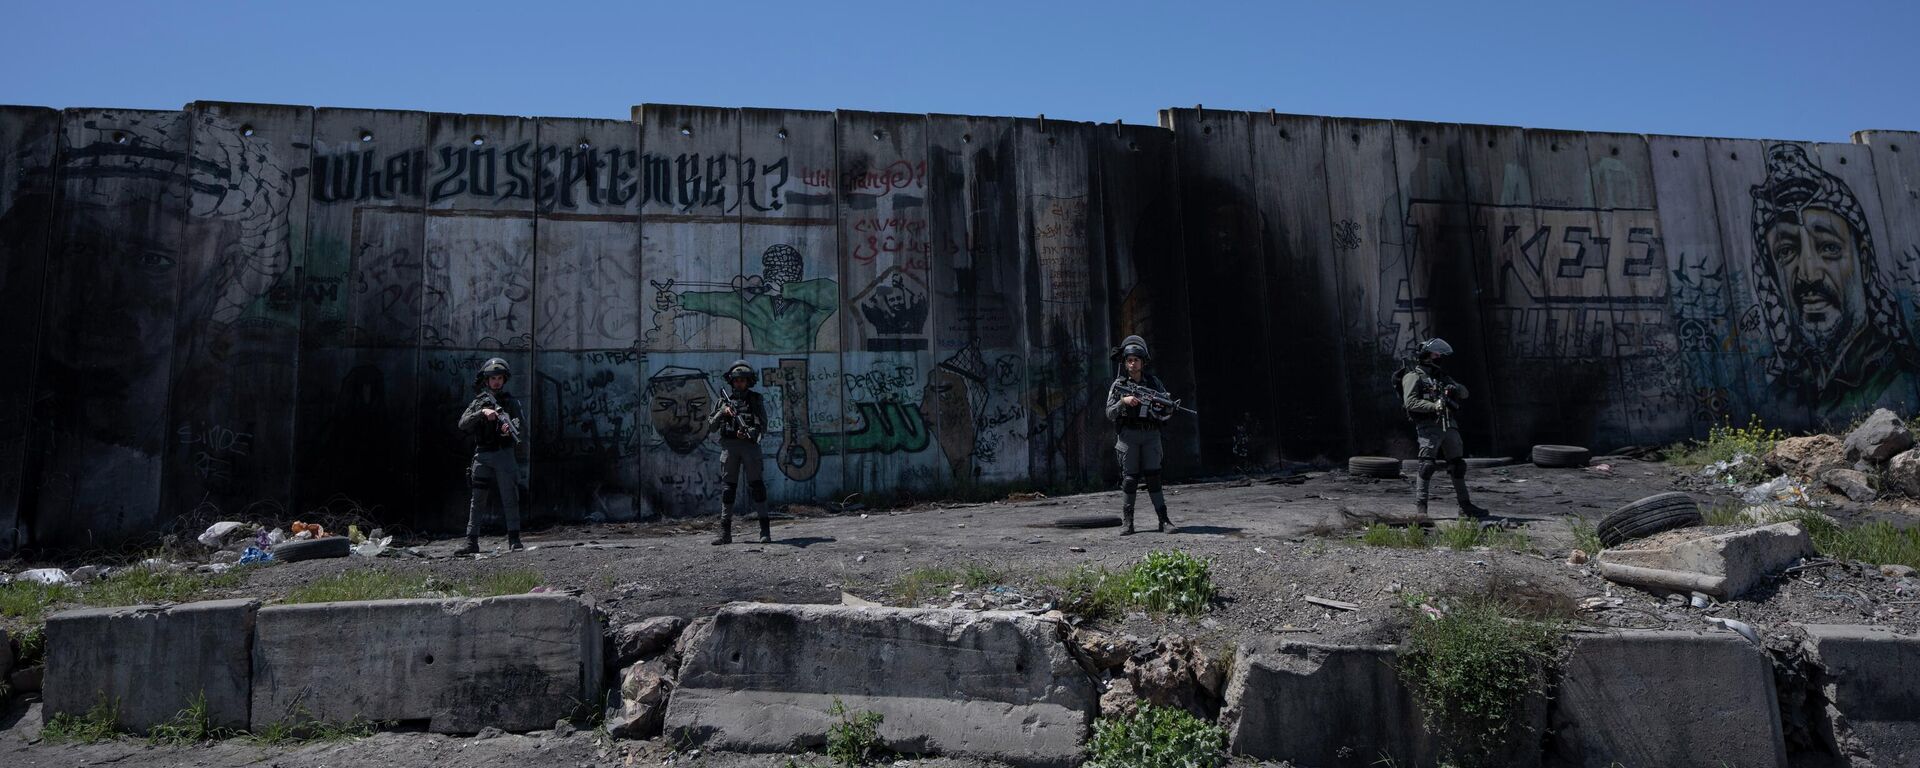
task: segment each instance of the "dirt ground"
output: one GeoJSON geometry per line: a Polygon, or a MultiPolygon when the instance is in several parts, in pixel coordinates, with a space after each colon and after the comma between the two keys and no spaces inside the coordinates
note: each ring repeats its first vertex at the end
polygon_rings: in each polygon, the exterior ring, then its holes
{"type": "MultiPolygon", "coordinates": [[[[1198,618],[1128,615],[1098,627],[1144,637],[1184,634],[1204,648],[1225,649],[1244,635],[1283,632],[1347,642],[1394,642],[1406,614],[1403,594],[1487,591],[1565,611],[1592,626],[1716,630],[1709,617],[1744,620],[1775,646],[1798,642],[1797,623],[1875,624],[1907,633],[1920,631],[1920,578],[1890,578],[1861,563],[1815,564],[1741,598],[1700,608],[1603,581],[1592,565],[1567,565],[1577,519],[1592,523],[1627,501],[1678,488],[1712,503],[1695,480],[1664,464],[1601,456],[1587,469],[1543,469],[1525,465],[1473,470],[1468,477],[1477,502],[1519,524],[1531,543],[1529,550],[1377,549],[1358,541],[1357,519],[1410,510],[1410,479],[1361,479],[1336,471],[1173,486],[1167,492],[1178,533],[1153,533],[1150,509],[1143,509],[1144,532],[1121,538],[1116,528],[1069,529],[1054,525],[1063,518],[1118,513],[1119,493],[801,516],[775,521],[773,544],[756,544],[751,522],[733,546],[709,546],[713,521],[560,527],[528,535],[528,551],[455,558],[456,539],[412,543],[415,554],[286,563],[250,568],[232,596],[278,597],[320,576],[371,567],[460,579],[506,570],[534,569],[548,587],[577,589],[611,612],[616,623],[661,615],[701,616],[731,601],[838,603],[846,596],[902,606],[901,580],[920,568],[982,566],[999,576],[990,586],[922,590],[920,605],[1046,610],[1059,596],[1042,582],[1084,564],[1124,571],[1150,551],[1176,549],[1210,560],[1219,598],[1214,608],[1198,618]],[[1359,604],[1351,612],[1314,604],[1308,596],[1359,604]]],[[[488,764],[597,765],[692,760],[645,741],[598,745],[590,734],[510,736],[484,740],[390,733],[350,744],[273,750],[239,742],[192,749],[151,750],[133,741],[90,747],[28,746],[30,725],[12,718],[0,738],[0,763],[11,765],[82,765],[116,762],[161,765],[329,765],[488,764]]],[[[1865,517],[1920,522],[1920,514],[1889,503],[1863,508],[1840,499],[1827,511],[1844,520],[1865,517]]],[[[1452,504],[1434,503],[1436,517],[1451,514],[1452,504]]],[[[768,766],[764,755],[736,763],[768,766]]]]}

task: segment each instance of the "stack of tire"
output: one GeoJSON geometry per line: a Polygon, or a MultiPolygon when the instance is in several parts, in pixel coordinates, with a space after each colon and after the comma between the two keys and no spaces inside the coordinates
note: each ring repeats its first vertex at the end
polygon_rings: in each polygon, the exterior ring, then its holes
{"type": "Polygon", "coordinates": [[[1670,530],[1704,524],[1704,519],[1695,500],[1686,493],[1668,492],[1643,498],[1622,506],[1602,519],[1595,530],[1603,547],[1611,548],[1623,543],[1670,530]]]}
{"type": "Polygon", "coordinates": [[[1366,456],[1354,456],[1349,459],[1348,470],[1350,476],[1386,479],[1401,477],[1401,460],[1390,457],[1366,456]]]}
{"type": "Polygon", "coordinates": [[[1531,454],[1532,463],[1541,468],[1578,468],[1586,466],[1591,457],[1591,453],[1586,447],[1563,445],[1543,445],[1534,445],[1531,454]]]}

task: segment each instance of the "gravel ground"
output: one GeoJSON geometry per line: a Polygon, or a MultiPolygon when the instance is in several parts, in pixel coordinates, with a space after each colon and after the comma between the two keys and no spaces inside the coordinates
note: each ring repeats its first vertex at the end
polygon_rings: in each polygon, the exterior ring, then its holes
{"type": "MultiPolygon", "coordinates": [[[[1099,623],[1099,628],[1147,637],[1182,633],[1206,648],[1226,648],[1245,635],[1284,632],[1345,642],[1395,642],[1408,593],[1490,592],[1566,614],[1595,627],[1672,628],[1720,632],[1707,618],[1735,618],[1755,627],[1772,646],[1789,646],[1803,623],[1874,624],[1909,633],[1920,631],[1920,580],[1887,578],[1869,564],[1815,563],[1749,595],[1702,609],[1603,581],[1591,565],[1567,565],[1577,520],[1592,523],[1631,499],[1680,488],[1711,504],[1697,482],[1662,464],[1603,456],[1607,469],[1541,469],[1526,465],[1472,471],[1469,478],[1478,503],[1519,524],[1531,543],[1528,550],[1381,549],[1360,544],[1356,519],[1410,512],[1410,480],[1355,479],[1339,472],[1183,485],[1167,489],[1178,533],[1117,536],[1118,528],[1061,529],[1056,520],[1118,512],[1118,492],[828,515],[815,511],[775,523],[773,544],[710,545],[712,521],[562,527],[530,533],[529,551],[454,558],[455,538],[412,543],[416,555],[312,561],[250,568],[233,594],[273,599],[318,577],[368,567],[460,580],[506,570],[534,569],[548,586],[578,589],[622,621],[669,614],[698,617],[734,600],[837,603],[846,595],[901,606],[900,580],[918,569],[984,567],[1000,576],[992,586],[923,590],[920,605],[1044,610],[1057,597],[1043,582],[1084,564],[1124,571],[1150,551],[1176,549],[1209,559],[1220,600],[1202,618],[1131,615],[1099,623]],[[1305,600],[1308,596],[1355,603],[1357,610],[1331,609],[1305,600]]],[[[599,743],[590,734],[452,738],[421,734],[387,734],[350,744],[271,749],[237,741],[204,748],[149,749],[139,741],[84,747],[26,746],[29,725],[22,720],[0,734],[0,764],[313,765],[595,765],[697,760],[646,742],[599,743]]],[[[1839,517],[1920,521],[1909,505],[1835,503],[1828,511],[1839,517]]],[[[760,757],[705,755],[702,765],[785,765],[760,757]]]]}

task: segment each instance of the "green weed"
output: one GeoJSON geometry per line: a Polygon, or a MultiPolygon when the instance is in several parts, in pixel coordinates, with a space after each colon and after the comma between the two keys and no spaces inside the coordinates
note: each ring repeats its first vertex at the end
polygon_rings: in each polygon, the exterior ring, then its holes
{"type": "Polygon", "coordinates": [[[1095,722],[1094,735],[1087,748],[1089,768],[1216,768],[1226,763],[1225,745],[1227,736],[1222,728],[1175,707],[1160,707],[1142,702],[1131,714],[1118,717],[1104,716],[1095,722]]]}
{"type": "Polygon", "coordinates": [[[239,735],[240,731],[215,726],[211,720],[204,691],[196,696],[192,703],[167,722],[152,726],[148,732],[148,743],[153,746],[188,746],[209,741],[219,740],[239,735]]]}
{"type": "Polygon", "coordinates": [[[1199,615],[1207,610],[1216,592],[1210,580],[1210,566],[1208,561],[1177,551],[1156,551],[1150,553],[1131,572],[1129,582],[1131,603],[1156,613],[1174,612],[1189,615],[1199,615]]]}
{"type": "Polygon", "coordinates": [[[838,765],[847,768],[869,765],[886,756],[887,751],[878,736],[877,729],[884,719],[880,713],[868,711],[850,712],[837,697],[829,713],[840,720],[830,727],[828,735],[827,756],[838,765]]]}
{"type": "Polygon", "coordinates": [[[1565,643],[1565,628],[1557,621],[1532,618],[1516,606],[1485,595],[1454,599],[1452,609],[1437,617],[1415,611],[1400,662],[1400,674],[1414,692],[1429,731],[1442,735],[1452,759],[1465,765],[1487,765],[1511,737],[1510,730],[1529,696],[1545,696],[1565,643]]]}
{"type": "Polygon", "coordinates": [[[47,722],[41,732],[42,739],[48,743],[65,744],[90,744],[115,739],[119,734],[117,725],[118,707],[117,702],[102,699],[84,714],[59,713],[47,722]]]}
{"type": "Polygon", "coordinates": [[[384,569],[360,568],[317,579],[293,590],[281,602],[287,604],[417,598],[486,597],[526,593],[543,582],[537,571],[522,569],[493,573],[468,581],[447,581],[429,574],[406,574],[384,569]]]}

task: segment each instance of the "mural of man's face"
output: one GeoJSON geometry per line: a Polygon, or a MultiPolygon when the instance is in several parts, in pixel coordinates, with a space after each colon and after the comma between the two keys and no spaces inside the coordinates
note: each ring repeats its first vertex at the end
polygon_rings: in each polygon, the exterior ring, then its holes
{"type": "Polygon", "coordinates": [[[1796,328],[1803,341],[1816,348],[1825,348],[1837,357],[1842,346],[1860,327],[1865,317],[1864,281],[1870,276],[1860,274],[1860,251],[1853,230],[1842,216],[1827,208],[1811,207],[1782,215],[1765,231],[1769,256],[1775,261],[1796,328]]]}
{"type": "Polygon", "coordinates": [[[705,380],[695,376],[655,379],[648,388],[647,396],[649,404],[651,424],[672,451],[683,454],[695,451],[707,436],[706,418],[711,408],[711,392],[705,380]]]}

